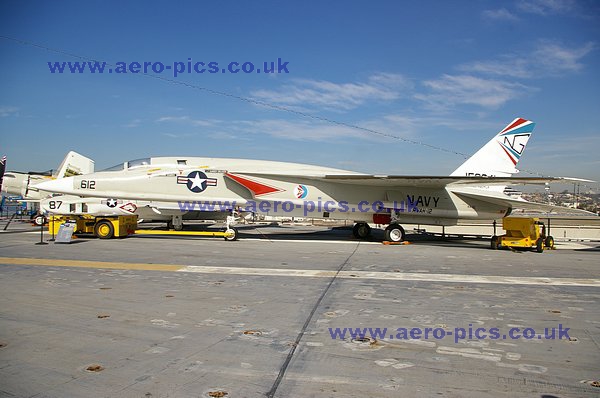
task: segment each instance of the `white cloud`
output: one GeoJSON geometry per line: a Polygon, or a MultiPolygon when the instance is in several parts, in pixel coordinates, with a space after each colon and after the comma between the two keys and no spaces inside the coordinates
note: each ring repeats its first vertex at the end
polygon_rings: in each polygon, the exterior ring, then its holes
{"type": "Polygon", "coordinates": [[[239,130],[261,135],[266,134],[276,138],[291,139],[291,140],[302,141],[308,140],[313,141],[327,141],[331,142],[332,139],[354,137],[365,137],[366,133],[350,127],[335,125],[323,122],[307,121],[292,121],[280,119],[265,119],[267,120],[245,121],[239,126],[239,130]]]}
{"type": "Polygon", "coordinates": [[[487,61],[478,61],[460,66],[459,70],[467,72],[473,72],[491,75],[505,76],[517,78],[535,78],[561,75],[580,71],[584,66],[582,59],[596,48],[595,43],[589,42],[580,47],[566,47],[555,41],[545,40],[538,43],[531,53],[525,54],[513,54],[500,56],[497,60],[487,61]]]}
{"type": "Polygon", "coordinates": [[[418,94],[414,97],[427,103],[430,109],[443,111],[453,106],[460,105],[474,105],[490,109],[495,109],[503,105],[508,101],[519,96],[522,96],[524,91],[527,87],[518,83],[514,83],[498,80],[486,79],[468,75],[449,75],[447,74],[438,79],[425,81],[423,84],[429,89],[429,93],[423,94],[418,94]]]}
{"type": "Polygon", "coordinates": [[[563,13],[568,12],[573,10],[575,6],[575,0],[522,0],[517,2],[517,6],[521,11],[540,15],[545,16],[551,14],[563,13]]]}
{"type": "Polygon", "coordinates": [[[495,121],[490,122],[483,119],[469,118],[467,122],[462,118],[458,118],[454,116],[449,117],[445,117],[430,115],[423,117],[413,117],[402,115],[388,115],[383,118],[392,123],[395,128],[402,128],[403,135],[411,135],[417,137],[421,136],[423,129],[439,128],[443,131],[451,130],[458,131],[492,132],[498,127],[495,121]]]}
{"type": "Polygon", "coordinates": [[[180,117],[172,116],[166,116],[165,117],[161,117],[155,121],[158,122],[164,122],[169,121],[167,122],[174,121],[182,121],[189,120],[189,116],[178,116],[180,117]]]}
{"type": "Polygon", "coordinates": [[[162,133],[163,136],[174,139],[180,139],[192,137],[196,135],[197,134],[187,133],[182,133],[178,134],[172,133],[162,133]]]}
{"type": "Polygon", "coordinates": [[[580,157],[580,161],[582,161],[590,158],[597,159],[596,155],[600,150],[600,134],[592,136],[590,135],[580,135],[575,139],[571,136],[550,136],[544,140],[544,145],[533,146],[529,151],[533,154],[541,156],[551,156],[559,154],[566,157],[569,156],[573,156],[580,157]],[[588,152],[590,156],[580,156],[584,152],[588,152]]]}
{"type": "Polygon", "coordinates": [[[595,44],[591,42],[587,43],[580,48],[564,47],[555,42],[547,41],[543,41],[533,53],[532,62],[536,63],[540,67],[542,71],[552,75],[559,74],[566,72],[576,72],[582,69],[584,65],[579,61],[596,48],[595,44]]]}
{"type": "Polygon", "coordinates": [[[528,168],[532,168],[538,170],[542,170],[544,174],[548,175],[578,177],[579,178],[588,178],[596,181],[600,181],[597,164],[598,158],[597,154],[600,152],[600,132],[593,135],[578,135],[576,138],[571,135],[565,136],[546,135],[544,139],[543,145],[534,145],[528,150],[527,159],[528,168]]]}
{"type": "Polygon", "coordinates": [[[378,142],[402,141],[414,143],[420,142],[425,132],[434,129],[484,132],[493,131],[499,127],[495,124],[481,120],[471,120],[467,124],[463,119],[454,118],[429,116],[423,117],[398,114],[388,114],[375,119],[365,120],[356,123],[357,128],[350,126],[330,124],[322,121],[274,119],[267,119],[251,121],[238,121],[230,124],[227,129],[238,137],[248,137],[248,133],[261,136],[268,135],[276,138],[303,141],[331,142],[337,140],[362,140],[378,142]]]}
{"type": "MultiPolygon", "coordinates": [[[[529,94],[536,89],[514,80],[554,76],[580,71],[584,66],[581,60],[595,48],[595,44],[590,42],[578,47],[566,47],[556,41],[539,41],[532,51],[521,54],[507,54],[498,56],[496,60],[482,60],[459,66],[460,74],[447,74],[421,82],[421,86],[416,91],[412,81],[400,74],[380,73],[370,76],[365,82],[341,83],[320,80],[298,79],[275,90],[259,90],[251,94],[259,101],[311,114],[314,108],[320,109],[348,111],[372,102],[392,102],[405,98],[414,98],[423,102],[428,110],[443,112],[459,106],[476,106],[484,110],[497,109],[513,99],[529,94]]],[[[510,19],[514,16],[503,8],[498,10],[487,10],[487,17],[510,19]]]]}
{"type": "Polygon", "coordinates": [[[513,14],[505,8],[500,8],[502,9],[488,10],[483,11],[482,15],[485,19],[499,21],[517,21],[520,19],[515,15],[513,14]]]}
{"type": "Polygon", "coordinates": [[[532,76],[531,63],[526,59],[513,55],[511,56],[502,56],[499,60],[493,61],[478,61],[468,64],[460,66],[458,69],[462,71],[479,73],[493,75],[506,76],[520,78],[527,78],[532,76]]]}
{"type": "Polygon", "coordinates": [[[330,109],[351,110],[369,101],[392,101],[401,97],[404,91],[410,89],[413,85],[401,75],[388,73],[378,73],[368,78],[366,82],[356,83],[335,83],[321,80],[295,79],[292,84],[284,85],[280,90],[259,90],[252,93],[253,97],[264,102],[286,106],[316,106],[330,109]]]}
{"type": "Polygon", "coordinates": [[[17,116],[18,114],[19,108],[11,106],[0,106],[0,117],[2,117],[17,116]]]}
{"type": "Polygon", "coordinates": [[[206,126],[204,127],[212,126],[218,122],[214,120],[193,119],[188,116],[163,116],[155,121],[160,123],[165,122],[172,122],[181,123],[194,126],[206,126]]]}
{"type": "Polygon", "coordinates": [[[123,125],[123,127],[130,128],[134,128],[139,126],[142,121],[141,119],[133,119],[128,123],[123,125]]]}

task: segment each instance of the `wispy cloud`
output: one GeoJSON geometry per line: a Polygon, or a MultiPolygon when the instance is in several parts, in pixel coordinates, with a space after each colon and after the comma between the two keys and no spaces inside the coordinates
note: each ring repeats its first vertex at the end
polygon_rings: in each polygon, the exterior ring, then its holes
{"type": "Polygon", "coordinates": [[[351,110],[369,101],[392,101],[401,97],[405,91],[412,87],[412,83],[402,75],[387,73],[379,73],[369,77],[366,82],[354,83],[336,83],[321,80],[299,79],[294,80],[292,84],[284,85],[280,90],[258,90],[250,94],[256,99],[270,103],[288,106],[316,106],[328,109],[351,110]]]}
{"type": "Polygon", "coordinates": [[[531,63],[528,59],[522,58],[516,55],[504,55],[493,61],[477,61],[467,64],[459,66],[458,69],[464,72],[470,72],[486,74],[519,78],[527,78],[532,76],[531,63]]]}
{"type": "Polygon", "coordinates": [[[165,117],[160,117],[160,118],[155,121],[157,122],[163,122],[182,121],[189,120],[189,116],[163,116],[165,117]]]}
{"type": "Polygon", "coordinates": [[[403,135],[411,135],[415,137],[422,136],[424,128],[439,130],[443,131],[448,130],[460,131],[491,132],[498,127],[495,121],[490,122],[483,119],[470,118],[467,123],[463,118],[452,116],[442,116],[428,115],[423,117],[419,116],[411,116],[390,114],[384,117],[385,120],[393,124],[394,129],[402,128],[403,135]]]}
{"type": "Polygon", "coordinates": [[[600,134],[596,135],[586,135],[578,136],[575,141],[571,136],[551,136],[545,139],[544,144],[532,147],[529,151],[533,154],[543,156],[552,156],[558,154],[565,157],[570,156],[581,157],[582,152],[587,152],[591,155],[588,157],[596,159],[596,155],[600,150],[600,134]]]}
{"type": "Polygon", "coordinates": [[[554,14],[569,12],[575,8],[576,2],[573,0],[521,0],[517,2],[517,8],[524,12],[536,14],[544,16],[554,14]]]}
{"type": "Polygon", "coordinates": [[[0,106],[0,117],[18,116],[18,114],[19,108],[12,106],[0,106]]]}
{"type": "Polygon", "coordinates": [[[239,130],[254,134],[267,135],[277,138],[288,139],[298,141],[327,141],[331,142],[332,139],[354,137],[364,137],[366,133],[361,133],[359,130],[344,126],[337,126],[322,122],[304,121],[295,121],[280,119],[265,119],[267,120],[245,121],[239,126],[239,130]]]}
{"type": "Polygon", "coordinates": [[[598,168],[593,166],[599,161],[597,155],[600,151],[600,134],[594,135],[580,135],[575,139],[571,136],[546,136],[543,145],[533,145],[529,151],[527,161],[534,169],[543,170],[545,174],[564,176],[568,176],[598,180],[597,172],[598,168]]]}
{"type": "Polygon", "coordinates": [[[572,73],[580,71],[584,66],[582,59],[596,48],[595,43],[589,42],[580,47],[567,47],[556,41],[544,40],[539,42],[531,52],[527,54],[518,54],[502,55],[498,59],[487,61],[478,61],[459,66],[459,70],[466,72],[472,72],[485,74],[518,78],[535,78],[562,75],[565,73],[572,73]]]}
{"type": "Polygon", "coordinates": [[[124,124],[123,127],[130,128],[134,128],[139,126],[142,121],[141,119],[133,119],[128,123],[124,124]]]}
{"type": "Polygon", "coordinates": [[[193,133],[162,133],[163,136],[174,139],[178,139],[189,138],[197,135],[193,133]]]}
{"type": "Polygon", "coordinates": [[[239,137],[246,137],[250,134],[261,136],[267,135],[275,138],[299,141],[336,142],[342,142],[342,140],[359,140],[380,142],[396,140],[409,140],[414,143],[420,141],[425,133],[437,128],[446,130],[475,131],[479,132],[494,131],[498,126],[494,123],[487,122],[482,120],[472,120],[466,123],[461,119],[453,117],[443,117],[429,116],[425,117],[396,114],[389,114],[372,119],[360,121],[355,124],[358,128],[350,126],[338,125],[307,120],[268,119],[249,121],[238,121],[230,124],[229,131],[239,137]],[[362,129],[372,130],[378,133],[366,131],[362,129]]]}
{"type": "Polygon", "coordinates": [[[189,116],[163,116],[155,121],[160,123],[165,122],[173,122],[185,124],[195,126],[213,126],[218,121],[213,120],[193,119],[189,116]]]}
{"type": "Polygon", "coordinates": [[[558,43],[550,41],[542,41],[534,53],[532,62],[536,62],[546,73],[554,75],[566,72],[576,72],[582,69],[584,65],[579,61],[596,48],[595,43],[589,42],[579,48],[564,47],[558,43]]]}
{"type": "Polygon", "coordinates": [[[523,95],[523,91],[528,88],[521,84],[492,79],[488,79],[467,75],[450,75],[446,74],[438,79],[425,81],[423,84],[429,91],[428,93],[415,95],[416,98],[425,102],[430,109],[441,111],[446,110],[457,105],[473,105],[489,109],[495,109],[503,105],[510,100],[523,95]]]}
{"type": "Polygon", "coordinates": [[[508,21],[512,22],[520,20],[516,15],[513,14],[505,8],[499,8],[501,9],[488,10],[482,11],[482,15],[484,19],[496,21],[508,21]]]}
{"type": "MultiPolygon", "coordinates": [[[[530,95],[539,89],[525,83],[526,79],[554,77],[581,71],[585,67],[584,58],[596,49],[596,43],[590,42],[576,46],[567,46],[558,41],[540,40],[528,51],[522,53],[503,54],[494,59],[476,61],[456,67],[458,73],[448,73],[419,82],[414,81],[399,74],[387,73],[376,73],[364,81],[341,83],[321,80],[297,79],[274,90],[261,90],[250,93],[255,99],[274,105],[278,105],[316,115],[316,110],[350,111],[374,102],[399,104],[401,99],[418,99],[425,109],[442,114],[462,107],[463,111],[475,111],[481,116],[487,112],[501,107],[510,101],[525,95],[530,95]]],[[[294,125],[270,122],[260,125],[270,135],[298,140],[298,126],[312,139],[321,139],[323,129],[313,129],[314,121],[310,124],[294,125]]],[[[505,8],[484,11],[484,17],[514,21],[517,17],[505,8]]],[[[383,121],[365,121],[361,126],[386,133],[391,120],[383,121]]],[[[329,126],[330,134],[346,134],[349,126],[329,126]]],[[[191,121],[187,116],[179,117],[163,117],[157,121],[191,121]]],[[[547,5],[556,9],[562,9],[557,5],[547,5]]]]}

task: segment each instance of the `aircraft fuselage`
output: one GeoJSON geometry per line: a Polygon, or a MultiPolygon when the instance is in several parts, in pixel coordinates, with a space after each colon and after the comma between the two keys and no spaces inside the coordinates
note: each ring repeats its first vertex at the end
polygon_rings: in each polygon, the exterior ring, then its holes
{"type": "Polygon", "coordinates": [[[485,218],[489,219],[500,218],[508,212],[507,207],[459,197],[449,187],[431,188],[412,186],[379,186],[375,184],[345,183],[282,175],[254,175],[250,172],[229,172],[210,168],[190,167],[160,167],[149,165],[128,170],[100,172],[66,178],[53,191],[74,195],[109,199],[149,201],[176,203],[181,212],[196,211],[226,211],[234,207],[241,211],[276,216],[343,219],[388,224],[392,215],[401,222],[441,225],[453,225],[459,219],[485,218]]]}

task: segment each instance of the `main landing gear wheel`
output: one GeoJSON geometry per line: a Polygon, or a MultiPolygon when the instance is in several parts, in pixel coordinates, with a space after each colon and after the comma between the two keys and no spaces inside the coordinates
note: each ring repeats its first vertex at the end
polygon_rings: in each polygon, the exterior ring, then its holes
{"type": "Polygon", "coordinates": [[[176,231],[182,231],[183,229],[183,219],[181,214],[172,216],[170,222],[167,223],[167,224],[170,230],[171,228],[176,231]]]}
{"type": "Polygon", "coordinates": [[[227,241],[234,241],[238,239],[238,230],[235,228],[227,228],[225,232],[224,239],[227,241]]]}
{"type": "Polygon", "coordinates": [[[36,215],[33,219],[33,223],[37,226],[41,226],[45,224],[47,221],[45,216],[43,215],[36,215]]]}
{"type": "Polygon", "coordinates": [[[369,237],[371,233],[371,228],[367,223],[361,222],[360,223],[356,223],[353,228],[353,236],[359,239],[365,239],[369,237]]]}
{"type": "Polygon", "coordinates": [[[181,223],[173,223],[173,221],[167,221],[166,224],[168,230],[182,231],[183,229],[183,224],[181,223]]]}
{"type": "Polygon", "coordinates": [[[405,237],[405,231],[400,225],[396,224],[390,224],[385,230],[384,235],[384,239],[385,241],[394,242],[400,242],[404,241],[405,237]]]}
{"type": "Polygon", "coordinates": [[[104,220],[97,223],[95,227],[95,231],[94,231],[96,236],[101,239],[109,239],[113,237],[114,235],[114,228],[111,222],[109,221],[104,220]]]}

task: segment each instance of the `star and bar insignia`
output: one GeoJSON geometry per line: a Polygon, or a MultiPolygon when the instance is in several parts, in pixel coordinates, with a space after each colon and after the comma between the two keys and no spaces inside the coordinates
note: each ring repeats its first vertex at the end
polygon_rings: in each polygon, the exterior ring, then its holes
{"type": "Polygon", "coordinates": [[[200,171],[194,171],[185,176],[177,176],[177,184],[185,184],[189,190],[195,193],[199,193],[204,191],[208,186],[217,186],[217,179],[213,178],[208,178],[204,172],[200,171]]]}

